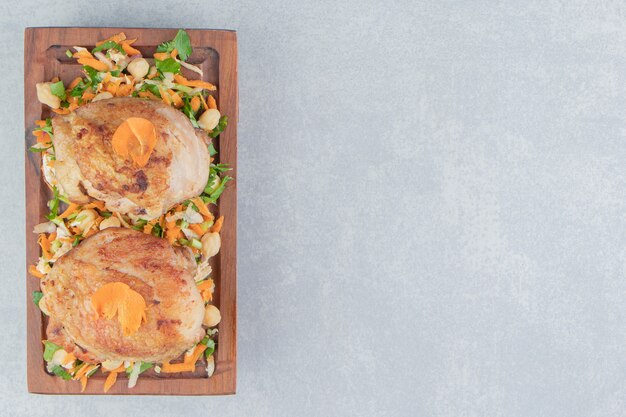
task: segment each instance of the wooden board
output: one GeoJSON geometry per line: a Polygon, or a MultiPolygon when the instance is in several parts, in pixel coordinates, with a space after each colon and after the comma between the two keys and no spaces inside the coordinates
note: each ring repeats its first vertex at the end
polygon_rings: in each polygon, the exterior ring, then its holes
{"type": "MultiPolygon", "coordinates": [[[[214,299],[222,314],[215,355],[216,367],[214,375],[209,379],[199,366],[196,372],[182,376],[148,373],[143,374],[134,388],[128,390],[125,378],[114,385],[107,394],[199,395],[234,394],[236,389],[236,242],[237,135],[238,102],[236,33],[232,31],[194,29],[188,31],[194,52],[188,61],[200,67],[204,72],[203,79],[217,85],[217,100],[220,111],[229,117],[229,124],[215,144],[219,152],[219,162],[230,164],[233,169],[229,174],[235,178],[228,186],[219,200],[218,211],[225,219],[221,234],[222,244],[220,253],[212,261],[216,291],[214,299]]],[[[144,56],[151,56],[158,44],[174,38],[178,29],[118,28],[26,28],[25,33],[25,119],[26,231],[26,255],[27,265],[35,263],[40,255],[36,234],[32,233],[33,227],[44,220],[49,210],[46,205],[52,194],[42,179],[40,167],[41,154],[28,152],[28,148],[36,142],[32,132],[35,120],[53,116],[49,110],[37,101],[35,84],[59,76],[66,84],[81,73],[81,66],[65,55],[65,51],[73,46],[93,48],[96,42],[122,31],[130,38],[139,38],[133,46],[141,50],[144,56]]],[[[27,275],[27,291],[25,300],[27,307],[27,371],[29,392],[49,394],[80,394],[80,384],[76,381],[65,381],[46,372],[43,359],[44,317],[32,300],[32,292],[39,290],[38,278],[27,275]]],[[[104,375],[98,373],[91,378],[84,394],[103,394],[104,375]]]]}

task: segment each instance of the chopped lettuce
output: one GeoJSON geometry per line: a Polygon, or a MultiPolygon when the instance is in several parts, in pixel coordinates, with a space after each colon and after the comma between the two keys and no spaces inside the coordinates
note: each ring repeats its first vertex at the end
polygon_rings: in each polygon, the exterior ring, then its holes
{"type": "Polygon", "coordinates": [[[56,376],[60,377],[64,380],[70,380],[72,377],[63,367],[59,365],[55,365],[51,370],[51,372],[55,374],[56,376]]]}
{"type": "Polygon", "coordinates": [[[179,73],[180,71],[180,65],[177,61],[172,58],[167,58],[167,59],[160,61],[162,60],[155,60],[155,65],[157,69],[158,70],[162,73],[168,72],[173,73],[179,73]]]}
{"type": "Polygon", "coordinates": [[[44,360],[48,362],[52,360],[54,353],[61,349],[62,349],[62,347],[51,342],[46,340],[45,342],[44,340],[44,352],[43,356],[44,360]]]}

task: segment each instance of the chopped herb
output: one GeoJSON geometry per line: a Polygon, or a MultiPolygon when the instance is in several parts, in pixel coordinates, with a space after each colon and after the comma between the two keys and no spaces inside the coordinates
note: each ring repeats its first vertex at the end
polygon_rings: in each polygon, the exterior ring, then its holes
{"type": "Polygon", "coordinates": [[[119,70],[114,70],[110,71],[111,75],[115,77],[118,77],[121,73],[121,71],[119,70]]]}
{"type": "Polygon", "coordinates": [[[189,56],[191,55],[192,51],[191,43],[188,34],[182,29],[177,32],[177,34],[173,40],[160,44],[157,48],[157,52],[166,52],[168,53],[176,49],[181,60],[186,61],[189,56]]]}
{"type": "Polygon", "coordinates": [[[98,71],[91,67],[85,65],[85,66],[82,67],[86,74],[89,79],[90,83],[92,86],[97,84],[101,82],[102,80],[98,72],[98,71]]]}
{"type": "Polygon", "coordinates": [[[178,32],[173,41],[174,43],[174,47],[178,50],[178,55],[182,61],[186,61],[191,54],[192,50],[190,39],[188,35],[185,31],[181,29],[178,32]]]}
{"type": "Polygon", "coordinates": [[[50,87],[52,94],[58,97],[62,100],[66,100],[66,95],[65,88],[62,81],[58,81],[58,82],[50,84],[50,87]]]}
{"type": "Polygon", "coordinates": [[[212,339],[208,339],[206,343],[207,348],[204,352],[205,357],[207,358],[213,354],[215,350],[216,342],[212,339]]]}
{"type": "Polygon", "coordinates": [[[214,146],[212,142],[211,142],[208,147],[210,156],[214,156],[218,153],[214,146]]]}
{"type": "Polygon", "coordinates": [[[92,50],[92,53],[98,52],[107,49],[105,50],[111,49],[115,49],[124,54],[126,54],[121,45],[113,41],[106,41],[92,50]]]}
{"type": "Polygon", "coordinates": [[[112,216],[112,213],[107,211],[103,211],[100,213],[104,218],[108,218],[112,216]]]}
{"type": "Polygon", "coordinates": [[[55,374],[56,376],[60,377],[64,380],[69,380],[73,377],[60,365],[56,365],[52,368],[51,372],[55,374]]]}
{"type": "Polygon", "coordinates": [[[205,193],[208,194],[209,200],[208,202],[215,204],[216,204],[218,199],[221,195],[225,188],[227,183],[232,180],[233,180],[233,178],[229,176],[227,176],[222,179],[220,184],[215,190],[211,192],[210,189],[210,183],[205,189],[205,193]]]}
{"type": "Polygon", "coordinates": [[[209,134],[210,137],[215,138],[224,131],[224,130],[227,126],[228,122],[228,117],[226,116],[221,116],[217,126],[209,134]]]}
{"type": "MultiPolygon", "coordinates": [[[[151,363],[141,362],[139,373],[140,374],[153,367],[154,365],[151,363]]],[[[131,375],[130,374],[132,371],[133,367],[127,367],[125,371],[127,375],[131,375]]]]}
{"type": "Polygon", "coordinates": [[[39,303],[43,296],[43,293],[40,291],[33,291],[32,294],[33,301],[36,306],[39,307],[39,303]]]}
{"type": "Polygon", "coordinates": [[[159,225],[158,223],[154,225],[151,231],[152,234],[157,237],[163,237],[164,233],[164,231],[160,224],[159,225]]]}
{"type": "Polygon", "coordinates": [[[58,215],[59,201],[60,201],[59,197],[59,193],[57,187],[53,185],[53,199],[48,202],[48,206],[50,210],[50,213],[45,217],[51,220],[57,217],[58,215]]]}
{"type": "Polygon", "coordinates": [[[178,62],[171,58],[167,58],[167,59],[161,61],[159,60],[155,60],[155,65],[157,69],[158,70],[162,73],[169,72],[173,73],[177,73],[180,72],[180,65],[178,62]]]}
{"type": "Polygon", "coordinates": [[[68,58],[72,58],[73,56],[72,52],[70,50],[66,50],[66,52],[65,53],[68,58]]]}
{"type": "Polygon", "coordinates": [[[79,234],[80,235],[75,235],[72,244],[73,247],[77,246],[83,238],[83,236],[79,234]]]}
{"type": "Polygon", "coordinates": [[[44,352],[43,357],[45,361],[51,361],[55,352],[61,349],[62,349],[62,347],[51,342],[46,340],[45,342],[44,340],[44,352]]]}
{"type": "Polygon", "coordinates": [[[147,220],[139,219],[132,227],[132,229],[139,231],[142,231],[144,227],[147,223],[147,220]]]}

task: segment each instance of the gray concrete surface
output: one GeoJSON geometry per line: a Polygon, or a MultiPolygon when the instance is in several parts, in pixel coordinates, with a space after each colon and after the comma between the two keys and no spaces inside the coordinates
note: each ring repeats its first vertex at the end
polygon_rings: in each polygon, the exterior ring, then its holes
{"type": "Polygon", "coordinates": [[[626,105],[626,4],[612,1],[480,1],[470,2],[250,1],[48,2],[26,0],[0,3],[0,32],[4,61],[0,78],[3,101],[0,117],[4,160],[0,182],[4,213],[0,218],[2,275],[0,298],[0,415],[5,416],[482,416],[626,416],[626,105]],[[27,395],[25,378],[22,109],[22,43],[24,26],[96,25],[229,28],[238,30],[240,56],[239,289],[239,375],[237,396],[217,398],[96,397],[48,397],[27,395]]]}

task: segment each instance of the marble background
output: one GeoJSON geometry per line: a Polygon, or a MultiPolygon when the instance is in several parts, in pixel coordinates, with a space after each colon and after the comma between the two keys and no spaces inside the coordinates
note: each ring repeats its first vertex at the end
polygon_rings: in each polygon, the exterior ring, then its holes
{"type": "Polygon", "coordinates": [[[626,106],[626,4],[618,1],[269,1],[84,1],[48,2],[24,0],[0,3],[0,32],[4,62],[1,72],[3,147],[0,193],[5,208],[0,220],[2,290],[0,294],[0,415],[5,416],[325,416],[626,416],[626,106]],[[239,330],[238,395],[212,398],[173,397],[60,397],[28,395],[26,387],[25,342],[23,123],[23,31],[26,26],[88,26],[92,25],[225,28],[238,30],[240,93],[239,156],[239,330]]]}

